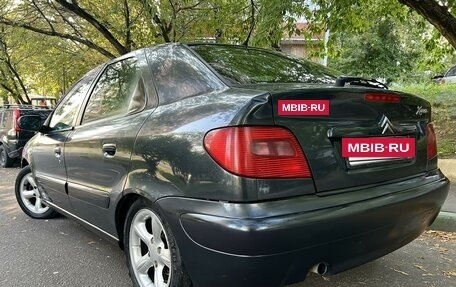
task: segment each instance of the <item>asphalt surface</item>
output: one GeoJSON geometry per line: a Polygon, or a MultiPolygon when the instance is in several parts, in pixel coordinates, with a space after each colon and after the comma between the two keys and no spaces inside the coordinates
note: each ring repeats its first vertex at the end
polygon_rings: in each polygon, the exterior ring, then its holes
{"type": "Polygon", "coordinates": [[[456,159],[439,159],[439,166],[443,173],[449,178],[451,182],[450,191],[446,200],[442,208],[442,211],[450,212],[456,214],[456,159]]]}
{"type": "Polygon", "coordinates": [[[446,200],[443,206],[442,205],[442,210],[448,212],[456,213],[456,181],[452,179],[449,192],[446,200]]]}
{"type": "MultiPolygon", "coordinates": [[[[23,214],[16,202],[14,195],[14,181],[19,168],[0,169],[0,287],[45,286],[107,286],[116,287],[131,286],[126,267],[124,253],[114,244],[104,240],[72,221],[63,217],[50,220],[33,220],[23,214]]],[[[303,283],[296,284],[288,287],[320,286],[329,287],[359,286],[382,287],[398,286],[429,287],[456,287],[456,233],[446,233],[434,231],[428,231],[412,243],[380,259],[337,275],[321,277],[313,274],[303,283]]]]}

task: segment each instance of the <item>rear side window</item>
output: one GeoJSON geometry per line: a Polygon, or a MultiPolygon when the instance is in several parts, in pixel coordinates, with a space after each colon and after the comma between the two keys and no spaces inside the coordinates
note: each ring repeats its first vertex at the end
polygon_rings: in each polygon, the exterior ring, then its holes
{"type": "Polygon", "coordinates": [[[145,104],[145,99],[144,84],[135,58],[129,58],[107,66],[100,77],[94,88],[86,107],[82,121],[84,123],[118,115],[123,115],[133,113],[142,110],[145,104]]]}
{"type": "Polygon", "coordinates": [[[195,51],[221,75],[232,83],[241,85],[245,84],[268,83],[334,83],[336,78],[336,73],[325,67],[315,63],[276,52],[262,49],[238,46],[220,45],[195,45],[190,47],[195,51]]]}
{"type": "Polygon", "coordinates": [[[53,131],[65,129],[74,126],[77,115],[80,107],[83,102],[86,95],[91,85],[99,71],[101,67],[98,67],[86,74],[80,81],[75,84],[68,94],[64,97],[56,108],[51,118],[49,126],[53,131]]]}
{"type": "Polygon", "coordinates": [[[214,73],[186,48],[179,45],[170,45],[159,47],[146,51],[148,61],[151,67],[156,88],[160,99],[160,103],[164,104],[176,101],[185,98],[217,90],[226,86],[216,77],[214,73]]]}

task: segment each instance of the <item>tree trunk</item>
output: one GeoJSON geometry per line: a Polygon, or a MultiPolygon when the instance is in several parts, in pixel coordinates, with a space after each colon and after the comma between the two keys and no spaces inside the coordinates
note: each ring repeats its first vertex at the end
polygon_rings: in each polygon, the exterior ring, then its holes
{"type": "Polygon", "coordinates": [[[88,22],[103,35],[106,40],[110,42],[112,46],[116,49],[119,54],[122,55],[131,52],[127,48],[123,46],[115,36],[97,19],[91,14],[79,6],[76,1],[54,0],[69,11],[80,17],[84,19],[88,22]]]}
{"type": "Polygon", "coordinates": [[[252,0],[250,1],[251,15],[251,25],[249,31],[249,32],[245,41],[241,44],[247,47],[250,40],[250,39],[255,27],[255,5],[254,0],[252,0]]]}
{"type": "Polygon", "coordinates": [[[456,17],[449,11],[448,7],[442,6],[438,3],[441,1],[429,0],[397,0],[401,3],[409,7],[417,12],[422,16],[436,28],[448,41],[456,50],[456,17]]]}

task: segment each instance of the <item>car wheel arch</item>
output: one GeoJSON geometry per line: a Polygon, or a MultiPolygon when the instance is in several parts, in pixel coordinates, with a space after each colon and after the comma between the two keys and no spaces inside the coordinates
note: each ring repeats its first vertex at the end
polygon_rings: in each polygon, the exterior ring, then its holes
{"type": "Polygon", "coordinates": [[[21,161],[21,168],[23,168],[29,165],[29,163],[26,159],[22,158],[21,161]]]}
{"type": "Polygon", "coordinates": [[[125,221],[129,210],[133,203],[138,200],[143,198],[151,202],[155,202],[155,199],[148,194],[142,191],[138,190],[125,190],[122,194],[122,196],[116,204],[115,219],[116,228],[119,240],[119,246],[123,251],[124,249],[123,235],[125,226],[125,221]]]}

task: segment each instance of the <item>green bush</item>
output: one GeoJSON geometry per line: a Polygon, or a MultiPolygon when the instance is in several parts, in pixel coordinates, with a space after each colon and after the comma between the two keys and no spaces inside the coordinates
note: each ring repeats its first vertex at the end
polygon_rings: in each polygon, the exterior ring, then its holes
{"type": "Polygon", "coordinates": [[[394,89],[413,94],[421,97],[429,101],[432,106],[432,116],[437,136],[439,156],[444,157],[456,157],[456,84],[441,85],[437,84],[430,83],[426,84],[418,84],[394,87],[394,89]]]}
{"type": "Polygon", "coordinates": [[[446,100],[451,100],[452,103],[456,105],[456,99],[455,101],[456,93],[456,84],[443,85],[431,83],[424,84],[418,84],[403,86],[398,86],[394,87],[394,89],[402,91],[416,95],[426,99],[432,103],[437,105],[442,103],[446,100]]]}

